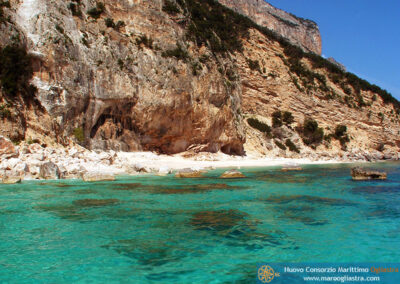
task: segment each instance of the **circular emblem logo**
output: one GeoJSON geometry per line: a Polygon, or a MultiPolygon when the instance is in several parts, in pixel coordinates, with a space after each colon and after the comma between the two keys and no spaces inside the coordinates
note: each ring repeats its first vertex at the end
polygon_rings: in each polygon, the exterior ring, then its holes
{"type": "Polygon", "coordinates": [[[267,265],[264,265],[260,267],[258,271],[258,279],[264,283],[268,283],[272,281],[274,278],[275,274],[274,269],[267,265]]]}

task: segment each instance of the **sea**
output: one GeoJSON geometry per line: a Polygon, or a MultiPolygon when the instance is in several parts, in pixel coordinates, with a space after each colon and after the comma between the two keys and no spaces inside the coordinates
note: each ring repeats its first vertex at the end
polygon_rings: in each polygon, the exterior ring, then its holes
{"type": "Polygon", "coordinates": [[[252,168],[239,169],[247,176],[242,179],[224,179],[218,178],[225,169],[212,170],[201,178],[181,179],[173,175],[163,176],[144,175],[140,176],[119,176],[116,181],[87,183],[80,180],[42,181],[28,181],[13,185],[0,185],[0,283],[255,283],[258,264],[263,263],[278,263],[324,262],[329,263],[400,262],[400,162],[361,164],[365,167],[386,171],[389,179],[382,181],[352,181],[350,174],[351,164],[309,165],[298,171],[283,172],[280,167],[252,168]]]}

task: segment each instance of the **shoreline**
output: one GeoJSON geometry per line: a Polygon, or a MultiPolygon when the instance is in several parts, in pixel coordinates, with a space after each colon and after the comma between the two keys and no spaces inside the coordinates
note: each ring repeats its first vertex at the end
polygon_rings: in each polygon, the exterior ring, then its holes
{"type": "MultiPolygon", "coordinates": [[[[188,152],[172,155],[161,155],[151,152],[137,152],[91,151],[78,145],[51,147],[44,148],[38,144],[23,144],[15,147],[10,141],[7,153],[2,152],[0,166],[0,181],[6,184],[17,183],[23,180],[47,180],[70,179],[82,179],[86,181],[113,180],[117,176],[131,176],[144,174],[165,175],[183,170],[190,171],[200,171],[216,169],[236,169],[252,167],[294,167],[304,165],[314,165],[369,162],[367,158],[361,155],[356,159],[351,159],[344,157],[333,159],[329,157],[315,155],[311,158],[292,158],[268,157],[251,154],[244,156],[232,156],[221,153],[212,153],[204,152],[198,153],[188,152]]],[[[372,161],[380,161],[376,159],[372,161]]]]}

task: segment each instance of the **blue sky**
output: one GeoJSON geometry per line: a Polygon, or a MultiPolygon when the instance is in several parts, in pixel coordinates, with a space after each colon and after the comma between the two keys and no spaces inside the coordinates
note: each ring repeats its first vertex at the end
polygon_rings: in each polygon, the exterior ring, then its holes
{"type": "Polygon", "coordinates": [[[266,0],[272,5],[301,17],[313,20],[319,25],[322,38],[323,55],[327,57],[333,57],[339,62],[345,65],[347,70],[390,92],[400,101],[400,0],[276,0],[266,0]]]}

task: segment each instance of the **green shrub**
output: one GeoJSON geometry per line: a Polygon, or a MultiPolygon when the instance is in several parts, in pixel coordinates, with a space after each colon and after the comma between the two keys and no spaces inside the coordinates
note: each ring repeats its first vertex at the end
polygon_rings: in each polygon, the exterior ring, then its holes
{"type": "Polygon", "coordinates": [[[209,55],[206,54],[202,54],[199,59],[200,62],[204,64],[208,62],[210,59],[209,55]]]}
{"type": "Polygon", "coordinates": [[[163,11],[171,15],[175,15],[179,13],[180,11],[178,7],[173,1],[169,0],[164,0],[164,4],[162,8],[163,11]]]}
{"type": "Polygon", "coordinates": [[[190,57],[188,52],[178,43],[176,47],[177,48],[167,50],[163,52],[162,51],[162,56],[166,58],[170,57],[174,57],[179,60],[187,61],[190,57]]]}
{"type": "Polygon", "coordinates": [[[124,65],[124,63],[122,59],[118,59],[117,63],[121,71],[123,69],[124,65]]]}
{"type": "MultiPolygon", "coordinates": [[[[298,48],[293,49],[292,47],[286,47],[284,50],[285,54],[292,54],[293,57],[290,57],[289,60],[283,62],[289,67],[291,72],[296,74],[302,81],[303,85],[309,90],[315,86],[315,79],[319,82],[318,88],[325,92],[329,91],[329,88],[327,86],[327,81],[325,76],[313,71],[309,70],[300,60],[302,56],[298,55],[298,52],[302,52],[301,49],[296,49],[298,48]],[[292,51],[287,51],[287,49],[292,50],[297,50],[296,52],[292,51]]],[[[298,82],[294,83],[298,89],[302,91],[298,86],[298,82]]]]}
{"type": "MultiPolygon", "coordinates": [[[[70,2],[68,5],[68,7],[70,10],[73,16],[81,17],[82,15],[82,13],[80,7],[80,2],[78,3],[70,2]]],[[[77,2],[76,0],[75,2],[77,2]]]]}
{"type": "Polygon", "coordinates": [[[6,1],[0,0],[0,23],[3,22],[5,22],[7,20],[4,16],[4,12],[3,9],[4,7],[9,8],[11,7],[9,1],[6,1]]]}
{"type": "Polygon", "coordinates": [[[348,142],[350,142],[350,139],[347,133],[347,126],[343,125],[337,125],[335,129],[334,133],[332,136],[339,141],[343,149],[345,149],[348,142]]]}
{"type": "Polygon", "coordinates": [[[104,19],[106,26],[110,28],[115,28],[115,24],[113,20],[114,19],[109,18],[105,18],[107,19],[104,19]]]}
{"type": "Polygon", "coordinates": [[[324,135],[324,138],[323,139],[329,143],[331,143],[332,137],[334,135],[330,134],[327,134],[329,135],[324,135]]]}
{"type": "Polygon", "coordinates": [[[120,20],[115,24],[115,25],[114,29],[118,31],[123,27],[125,26],[125,22],[120,20]]]}
{"type": "Polygon", "coordinates": [[[81,39],[82,44],[83,44],[88,48],[90,48],[90,45],[87,39],[87,35],[85,34],[84,34],[81,39]]]}
{"type": "Polygon", "coordinates": [[[198,62],[192,62],[191,64],[192,74],[195,76],[197,76],[202,69],[202,65],[198,62]]]}
{"type": "Polygon", "coordinates": [[[73,130],[73,134],[76,140],[80,143],[84,142],[85,140],[84,132],[82,128],[78,127],[80,128],[76,128],[73,130]]]}
{"type": "Polygon", "coordinates": [[[338,139],[342,147],[342,149],[346,149],[346,146],[349,141],[350,143],[350,139],[348,135],[347,134],[343,136],[338,139]]]}
{"type": "Polygon", "coordinates": [[[287,111],[285,111],[284,113],[283,111],[282,119],[284,123],[284,124],[289,126],[290,125],[294,122],[294,118],[291,112],[287,111]]]}
{"type": "Polygon", "coordinates": [[[147,35],[142,35],[138,37],[140,38],[136,38],[136,45],[139,46],[140,49],[143,44],[146,48],[153,49],[153,39],[150,37],[145,36],[147,35]]]}
{"type": "Polygon", "coordinates": [[[62,34],[64,34],[64,30],[60,25],[56,24],[55,29],[56,27],[56,30],[62,34]]]}
{"type": "Polygon", "coordinates": [[[248,65],[251,70],[260,72],[261,74],[261,68],[258,60],[254,60],[254,61],[250,59],[247,59],[247,61],[248,65]]]}
{"type": "Polygon", "coordinates": [[[317,122],[315,120],[311,119],[306,119],[304,122],[302,130],[303,141],[306,145],[310,146],[311,145],[317,145],[321,143],[324,137],[324,133],[323,129],[319,127],[317,122]]]}
{"type": "Polygon", "coordinates": [[[15,98],[19,92],[24,98],[33,98],[36,92],[36,88],[29,83],[33,75],[32,62],[32,57],[26,53],[26,49],[18,46],[12,45],[8,45],[0,50],[0,82],[3,93],[7,96],[11,98],[15,98]]]}
{"type": "Polygon", "coordinates": [[[277,140],[274,140],[275,143],[280,149],[285,150],[287,149],[286,146],[277,140]]]}
{"type": "Polygon", "coordinates": [[[268,135],[269,137],[271,134],[271,127],[268,125],[262,122],[255,118],[248,118],[247,121],[250,126],[255,129],[268,135]]]}
{"type": "Polygon", "coordinates": [[[105,10],[105,8],[104,3],[101,2],[97,2],[96,5],[96,7],[92,8],[87,11],[88,15],[93,18],[96,19],[100,18],[101,14],[103,14],[105,10]]]}
{"type": "Polygon", "coordinates": [[[287,139],[285,143],[285,144],[289,149],[289,150],[293,152],[300,153],[300,151],[294,143],[289,139],[287,139]]]}
{"type": "Polygon", "coordinates": [[[0,118],[3,119],[10,119],[11,117],[11,112],[7,106],[8,105],[0,105],[0,118]]]}
{"type": "Polygon", "coordinates": [[[182,0],[178,2],[188,13],[188,17],[190,20],[186,33],[187,38],[195,42],[199,46],[209,46],[214,53],[223,53],[237,51],[241,51],[243,48],[241,38],[248,34],[248,28],[255,25],[252,21],[246,17],[222,5],[218,1],[212,0],[207,0],[203,1],[197,0],[186,0],[184,4],[182,0]]]}
{"type": "Polygon", "coordinates": [[[282,115],[281,111],[275,111],[274,113],[273,111],[272,118],[272,125],[274,128],[279,127],[283,125],[282,120],[282,115]]]}
{"type": "Polygon", "coordinates": [[[344,136],[347,132],[347,126],[343,125],[337,125],[335,129],[335,130],[334,134],[336,138],[338,138],[344,136]]]}

